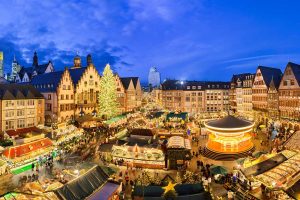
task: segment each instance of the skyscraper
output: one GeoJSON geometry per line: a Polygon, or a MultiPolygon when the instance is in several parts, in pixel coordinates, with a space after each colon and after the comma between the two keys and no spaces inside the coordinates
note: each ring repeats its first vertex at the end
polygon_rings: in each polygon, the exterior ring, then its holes
{"type": "Polygon", "coordinates": [[[161,81],[160,77],[160,73],[157,71],[156,67],[151,67],[149,71],[148,79],[148,83],[149,87],[151,85],[153,87],[157,87],[159,86],[161,81]]]}
{"type": "Polygon", "coordinates": [[[4,72],[3,69],[4,67],[3,64],[4,66],[3,61],[3,53],[4,52],[0,51],[0,77],[4,77],[4,72]]]}

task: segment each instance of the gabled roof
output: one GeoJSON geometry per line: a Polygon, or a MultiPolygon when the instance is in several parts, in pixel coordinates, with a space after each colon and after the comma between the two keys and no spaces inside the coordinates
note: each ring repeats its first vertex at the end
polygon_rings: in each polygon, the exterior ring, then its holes
{"type": "Polygon", "coordinates": [[[297,81],[299,86],[300,86],[300,66],[299,64],[291,63],[293,62],[288,62],[288,64],[286,65],[290,66],[297,81]]]}
{"type": "Polygon", "coordinates": [[[65,71],[55,71],[57,72],[53,72],[45,74],[41,74],[34,77],[33,78],[31,82],[31,84],[35,86],[40,92],[52,92],[56,91],[61,79],[64,72],[65,71]]]}
{"type": "Polygon", "coordinates": [[[235,74],[232,76],[231,83],[236,83],[238,79],[239,80],[242,81],[246,80],[246,77],[250,75],[254,75],[251,73],[244,73],[242,74],[235,74]]]}
{"type": "Polygon", "coordinates": [[[120,77],[121,81],[123,85],[126,90],[128,89],[130,83],[130,79],[132,81],[135,89],[136,89],[139,78],[140,77],[120,77]]]}
{"type": "Polygon", "coordinates": [[[27,84],[0,84],[0,99],[2,100],[6,100],[25,99],[40,99],[44,98],[42,94],[35,88],[31,85],[27,84]]]}
{"type": "Polygon", "coordinates": [[[82,67],[78,68],[73,68],[69,69],[70,75],[72,79],[74,86],[77,87],[75,86],[79,83],[78,82],[87,68],[88,67],[82,67]]]}
{"type": "Polygon", "coordinates": [[[278,88],[282,77],[282,71],[280,69],[276,68],[262,66],[258,66],[258,69],[260,69],[262,75],[264,80],[267,87],[269,87],[272,79],[273,79],[274,83],[276,87],[277,88],[278,88]]]}
{"type": "Polygon", "coordinates": [[[129,87],[130,83],[132,80],[130,77],[123,77],[125,78],[120,78],[121,81],[126,91],[129,87]]]}

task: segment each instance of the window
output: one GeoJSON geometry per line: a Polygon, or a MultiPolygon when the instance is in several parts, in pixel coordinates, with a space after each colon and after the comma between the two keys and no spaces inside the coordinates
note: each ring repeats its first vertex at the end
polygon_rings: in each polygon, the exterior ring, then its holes
{"type": "Polygon", "coordinates": [[[24,116],[24,110],[17,110],[17,116],[24,116]]]}
{"type": "Polygon", "coordinates": [[[64,95],[61,95],[61,100],[64,100],[64,95]]]}
{"type": "Polygon", "coordinates": [[[35,100],[32,99],[28,100],[28,106],[34,106],[34,101],[35,100]]]}
{"type": "Polygon", "coordinates": [[[70,99],[72,100],[73,99],[73,95],[72,94],[70,99]]]}
{"type": "Polygon", "coordinates": [[[46,111],[52,111],[52,104],[47,103],[46,106],[46,111]]]}
{"type": "Polygon", "coordinates": [[[31,109],[27,111],[27,115],[34,115],[35,114],[35,110],[33,109],[31,109]]]}
{"type": "Polygon", "coordinates": [[[60,105],[60,111],[64,111],[64,105],[60,105]]]}
{"type": "Polygon", "coordinates": [[[293,80],[291,80],[291,85],[295,85],[295,81],[293,80]]]}
{"type": "Polygon", "coordinates": [[[187,89],[190,89],[190,86],[187,86],[187,89]]]}
{"type": "Polygon", "coordinates": [[[12,120],[8,120],[10,121],[6,121],[6,124],[5,122],[6,125],[5,127],[7,131],[8,130],[14,129],[14,121],[12,120]]]}
{"type": "Polygon", "coordinates": [[[287,81],[284,81],[283,85],[286,86],[287,86],[287,81]]]}
{"type": "Polygon", "coordinates": [[[10,107],[15,105],[14,104],[12,101],[6,101],[6,107],[10,107]]]}
{"type": "Polygon", "coordinates": [[[94,78],[92,77],[94,76],[90,75],[90,79],[94,78]]]}
{"type": "Polygon", "coordinates": [[[48,94],[48,100],[51,100],[51,94],[48,94]]]}
{"type": "Polygon", "coordinates": [[[70,99],[69,98],[69,95],[66,95],[66,100],[70,99]]]}
{"type": "Polygon", "coordinates": [[[17,128],[25,128],[25,120],[23,119],[19,119],[17,122],[17,128]]]}
{"type": "Polygon", "coordinates": [[[69,104],[66,104],[65,107],[66,111],[70,110],[69,109],[69,104]]]}
{"type": "Polygon", "coordinates": [[[192,89],[196,89],[196,86],[192,86],[192,89]]]}
{"type": "Polygon", "coordinates": [[[70,90],[70,85],[68,85],[68,90],[70,90]]]}
{"type": "Polygon", "coordinates": [[[198,86],[198,89],[201,89],[201,86],[198,86]]]}
{"type": "Polygon", "coordinates": [[[63,90],[66,90],[66,85],[63,85],[63,90]]]}

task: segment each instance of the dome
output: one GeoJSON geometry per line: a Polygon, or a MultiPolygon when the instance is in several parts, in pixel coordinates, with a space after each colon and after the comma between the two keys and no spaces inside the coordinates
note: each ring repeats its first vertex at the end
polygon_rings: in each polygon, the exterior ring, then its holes
{"type": "Polygon", "coordinates": [[[229,129],[245,128],[248,127],[253,126],[253,122],[246,120],[242,119],[229,115],[221,119],[209,121],[205,125],[211,128],[229,129]]]}

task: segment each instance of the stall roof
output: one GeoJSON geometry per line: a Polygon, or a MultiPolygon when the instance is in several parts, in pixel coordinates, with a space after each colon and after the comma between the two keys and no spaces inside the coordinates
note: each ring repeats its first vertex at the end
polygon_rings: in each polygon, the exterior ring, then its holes
{"type": "Polygon", "coordinates": [[[84,199],[88,197],[96,191],[100,187],[106,183],[109,176],[106,174],[100,166],[95,166],[87,172],[81,176],[64,185],[64,186],[55,190],[55,193],[60,199],[65,200],[80,200],[84,199]]]}
{"type": "Polygon", "coordinates": [[[188,115],[188,113],[187,112],[183,112],[179,113],[170,112],[169,114],[168,112],[166,119],[169,120],[171,118],[176,118],[174,117],[178,118],[181,118],[182,120],[186,120],[188,115]]]}
{"type": "Polygon", "coordinates": [[[42,133],[42,129],[40,129],[36,127],[30,127],[26,128],[23,128],[15,130],[9,130],[5,132],[11,137],[12,136],[17,136],[26,134],[31,132],[38,133],[42,133]]]}
{"type": "Polygon", "coordinates": [[[287,192],[287,194],[296,199],[300,199],[300,181],[299,179],[296,183],[289,188],[288,189],[286,192],[287,192]]]}
{"type": "Polygon", "coordinates": [[[113,182],[107,182],[100,188],[89,197],[88,196],[87,200],[106,200],[110,198],[115,191],[119,188],[120,184],[113,182]]]}
{"type": "Polygon", "coordinates": [[[121,115],[117,116],[106,121],[104,122],[109,125],[113,123],[117,122],[122,119],[126,118],[126,115],[121,115]]]}
{"type": "Polygon", "coordinates": [[[53,145],[52,141],[48,138],[44,138],[42,139],[36,140],[32,142],[11,147],[8,148],[3,151],[3,155],[8,158],[10,159],[14,159],[14,158],[23,156],[37,150],[42,149],[49,147],[53,145]]]}
{"type": "Polygon", "coordinates": [[[242,171],[246,177],[255,176],[256,176],[265,172],[275,167],[281,163],[287,160],[287,158],[283,155],[280,153],[264,161],[250,167],[243,169],[242,171]]]}

